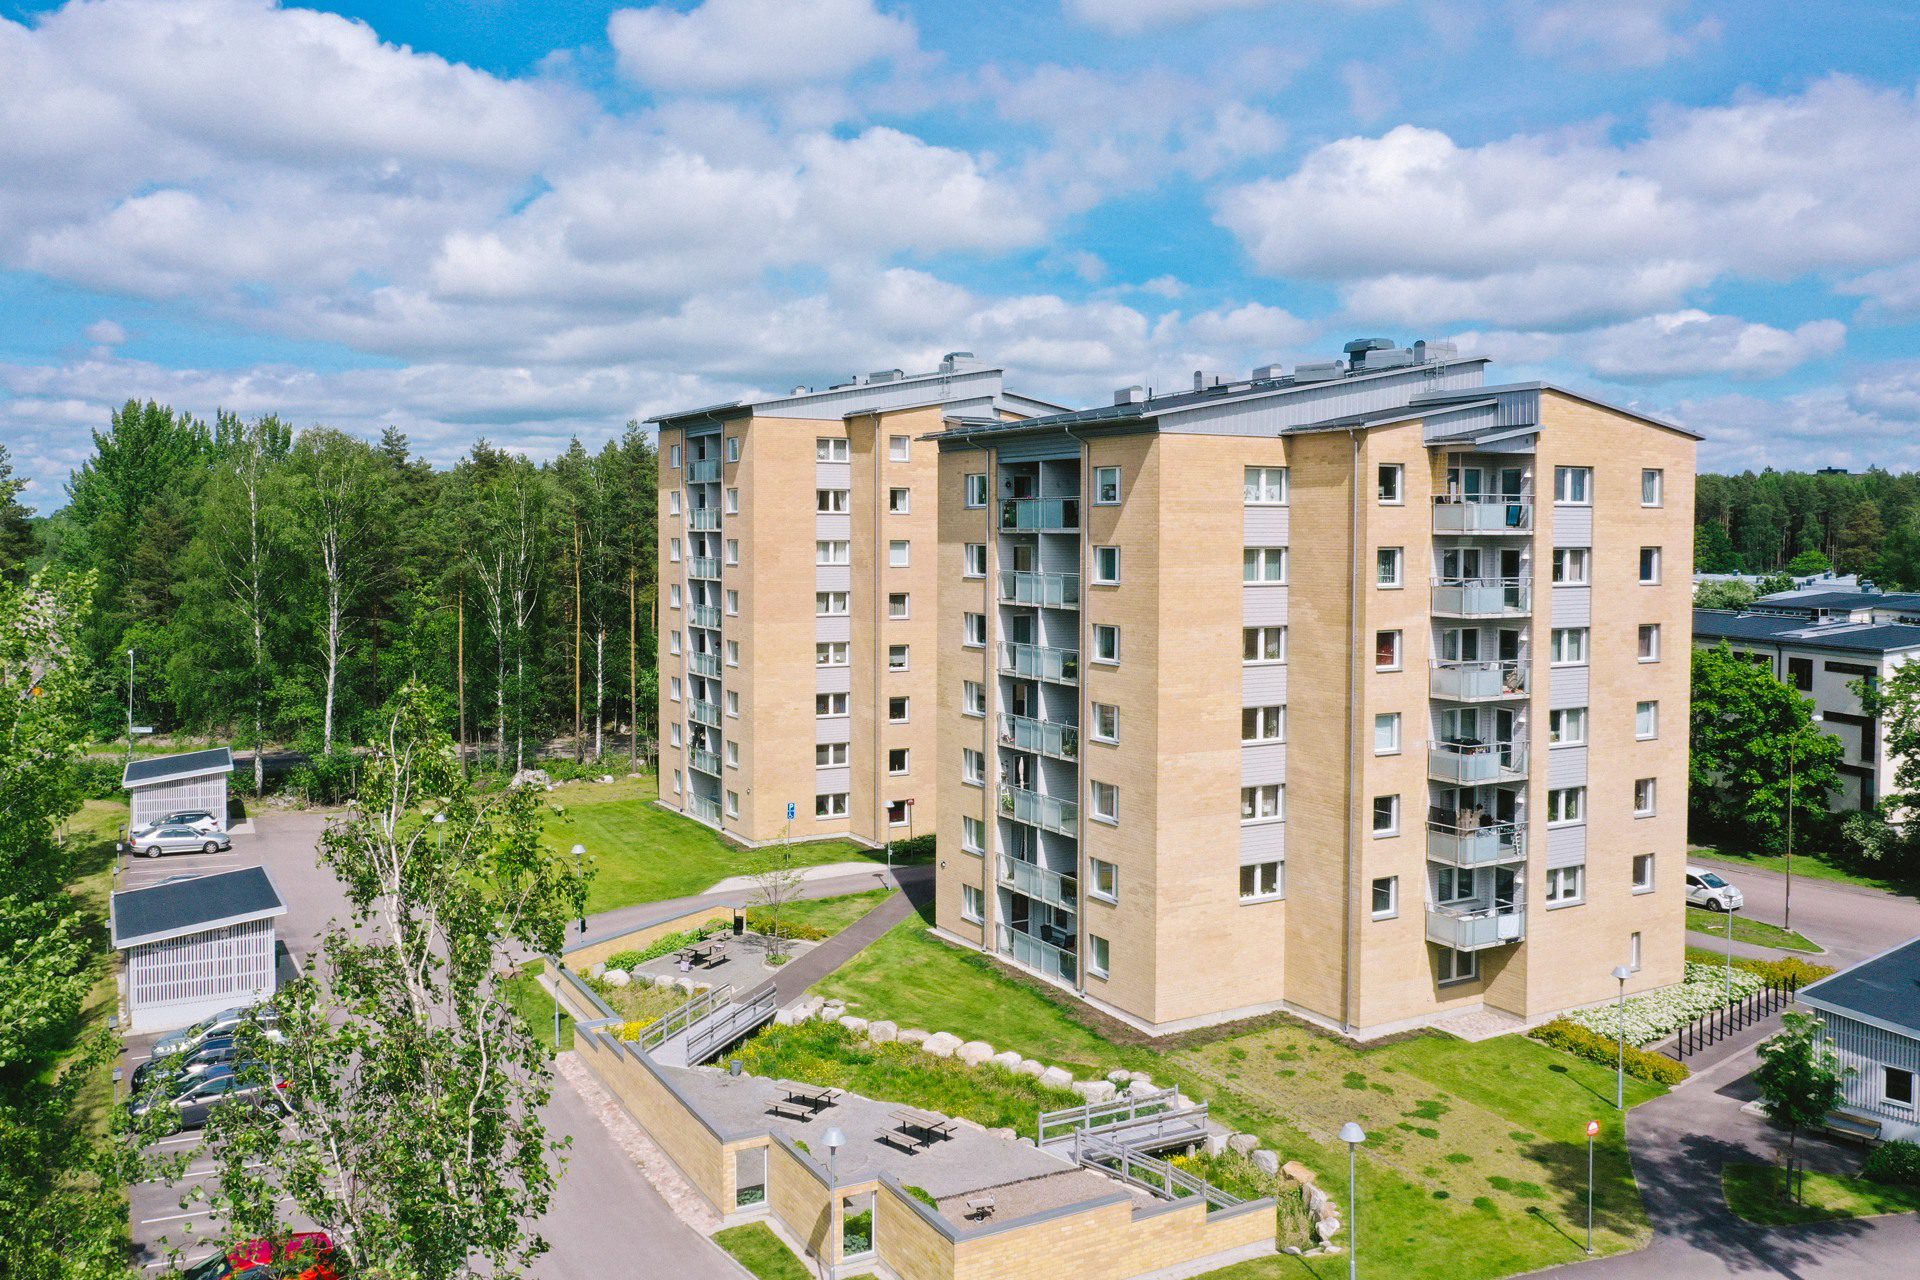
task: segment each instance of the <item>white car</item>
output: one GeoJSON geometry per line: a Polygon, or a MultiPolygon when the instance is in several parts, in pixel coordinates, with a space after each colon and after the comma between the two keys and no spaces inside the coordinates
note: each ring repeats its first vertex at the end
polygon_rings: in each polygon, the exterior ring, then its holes
{"type": "Polygon", "coordinates": [[[1686,869],[1686,894],[1688,905],[1719,912],[1739,911],[1745,905],[1743,892],[1712,870],[1690,865],[1686,869]]]}
{"type": "Polygon", "coordinates": [[[144,835],[163,827],[189,826],[203,833],[221,831],[225,824],[211,812],[203,809],[176,811],[165,815],[156,820],[147,823],[134,835],[144,835]]]}

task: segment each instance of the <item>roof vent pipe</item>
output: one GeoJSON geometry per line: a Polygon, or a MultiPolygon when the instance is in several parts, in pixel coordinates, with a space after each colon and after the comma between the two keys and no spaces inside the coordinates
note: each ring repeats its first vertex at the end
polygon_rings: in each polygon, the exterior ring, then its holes
{"type": "Polygon", "coordinates": [[[791,395],[796,396],[811,394],[813,390],[812,386],[802,385],[795,385],[790,393],[791,395]]]}

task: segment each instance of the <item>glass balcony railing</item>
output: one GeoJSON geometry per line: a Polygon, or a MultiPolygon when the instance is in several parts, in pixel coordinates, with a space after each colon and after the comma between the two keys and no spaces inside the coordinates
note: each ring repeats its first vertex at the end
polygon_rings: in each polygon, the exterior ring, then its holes
{"type": "Polygon", "coordinates": [[[722,463],[717,459],[690,461],[687,465],[687,476],[689,483],[708,483],[720,480],[722,473],[722,463]]]}
{"type": "Polygon", "coordinates": [[[693,768],[714,776],[720,776],[721,770],[720,756],[716,753],[698,748],[691,748],[689,752],[689,762],[693,768]]]}
{"type": "Polygon", "coordinates": [[[1056,872],[1031,862],[1003,855],[1000,859],[1000,883],[1016,892],[1066,909],[1078,910],[1077,878],[1056,872]]]}
{"type": "Polygon", "coordinates": [[[1429,905],[1426,912],[1426,936],[1429,941],[1461,951],[1475,951],[1518,942],[1524,938],[1525,908],[1511,902],[1429,905]]]}
{"type": "Polygon", "coordinates": [[[1003,673],[1019,677],[1071,684],[1078,684],[1078,650],[1060,649],[1006,641],[1001,647],[1001,669],[1003,673]]]}
{"type": "Polygon", "coordinates": [[[1514,822],[1487,822],[1470,813],[1435,810],[1428,821],[1428,856],[1430,860],[1459,868],[1473,868],[1520,861],[1525,859],[1525,826],[1514,822]]]}
{"type": "Polygon", "coordinates": [[[1000,951],[1017,962],[1043,973],[1071,982],[1075,980],[1077,969],[1076,959],[1072,950],[1052,944],[1032,935],[1002,926],[1000,930],[1000,951]]]}
{"type": "Polygon", "coordinates": [[[721,512],[716,508],[696,508],[688,513],[689,528],[696,531],[715,531],[721,527],[721,512]]]}
{"type": "Polygon", "coordinates": [[[1001,502],[1000,529],[1011,532],[1077,531],[1079,527],[1079,500],[1075,498],[1032,498],[1028,499],[1008,499],[1001,502]]]}
{"type": "Polygon", "coordinates": [[[688,798],[688,810],[695,817],[718,825],[721,818],[721,807],[718,800],[691,794],[688,798]]]}
{"type": "Polygon", "coordinates": [[[717,654],[696,652],[689,655],[688,663],[690,670],[696,674],[712,678],[719,678],[721,671],[721,661],[717,654]]]}
{"type": "Polygon", "coordinates": [[[1059,608],[1077,608],[1080,603],[1080,575],[1011,571],[1003,571],[1000,575],[1000,599],[1002,603],[1059,608]]]}
{"type": "Polygon", "coordinates": [[[713,557],[697,557],[690,557],[689,566],[690,575],[695,578],[716,579],[721,578],[721,561],[713,557]]]}
{"type": "Polygon", "coordinates": [[[1513,578],[1434,579],[1432,585],[1432,613],[1440,615],[1474,618],[1524,617],[1531,612],[1531,583],[1528,577],[1513,578]]]}
{"type": "Polygon", "coordinates": [[[1530,533],[1533,527],[1533,504],[1531,495],[1464,495],[1445,494],[1434,497],[1434,533],[1530,533]]]}
{"type": "Polygon", "coordinates": [[[697,700],[690,702],[690,718],[696,723],[712,727],[718,727],[722,721],[718,704],[697,700]]]}
{"type": "Polygon", "coordinates": [[[1528,668],[1520,662],[1456,662],[1440,660],[1431,664],[1430,693],[1433,698],[1466,702],[1525,697],[1528,690],[1528,668]]]}
{"type": "Polygon", "coordinates": [[[690,611],[690,621],[693,626],[716,630],[721,627],[721,611],[718,606],[700,605],[692,605],[690,611]]]}
{"type": "Polygon", "coordinates": [[[1069,836],[1077,835],[1078,804],[1008,785],[1002,785],[1000,789],[1000,812],[1015,821],[1069,836]]]}
{"type": "Polygon", "coordinates": [[[1478,742],[1462,740],[1435,742],[1429,748],[1429,777],[1454,785],[1475,785],[1519,780],[1527,775],[1527,751],[1524,743],[1508,742],[1478,742]]]}
{"type": "Polygon", "coordinates": [[[1001,714],[999,744],[1017,750],[1035,752],[1068,761],[1077,760],[1078,727],[1009,714],[1001,714]]]}

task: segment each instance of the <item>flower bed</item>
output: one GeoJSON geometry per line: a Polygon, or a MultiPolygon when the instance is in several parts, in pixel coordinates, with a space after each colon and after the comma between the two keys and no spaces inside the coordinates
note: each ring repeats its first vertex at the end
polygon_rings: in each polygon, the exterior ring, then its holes
{"type": "Polygon", "coordinates": [[[638,984],[616,985],[595,979],[588,982],[591,988],[623,1022],[619,1038],[631,1040],[636,1038],[642,1029],[690,998],[686,993],[667,986],[647,986],[638,984]]]}
{"type": "MultiPolygon", "coordinates": [[[[1685,979],[1679,986],[1646,995],[1628,997],[1624,1010],[1625,1038],[1630,1045],[1644,1046],[1670,1034],[1699,1017],[1728,1005],[1729,976],[1724,968],[1689,962],[1685,967],[1685,979]]],[[[1607,1037],[1620,1037],[1622,1012],[1616,1001],[1564,1016],[1567,1021],[1607,1037]]],[[[1735,1001],[1759,990],[1765,983],[1759,975],[1736,968],[1730,977],[1735,1001]]]]}
{"type": "Polygon", "coordinates": [[[665,935],[644,948],[625,950],[607,957],[605,967],[609,969],[631,970],[644,963],[701,941],[712,933],[731,930],[731,922],[722,918],[714,918],[693,929],[665,935]]]}

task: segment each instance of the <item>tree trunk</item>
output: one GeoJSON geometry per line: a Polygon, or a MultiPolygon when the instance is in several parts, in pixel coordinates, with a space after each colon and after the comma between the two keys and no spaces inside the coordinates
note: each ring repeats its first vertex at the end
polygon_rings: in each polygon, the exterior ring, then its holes
{"type": "Polygon", "coordinates": [[[606,629],[602,626],[596,631],[595,694],[594,754],[596,761],[602,757],[604,748],[603,744],[605,689],[605,661],[606,629]]]}

